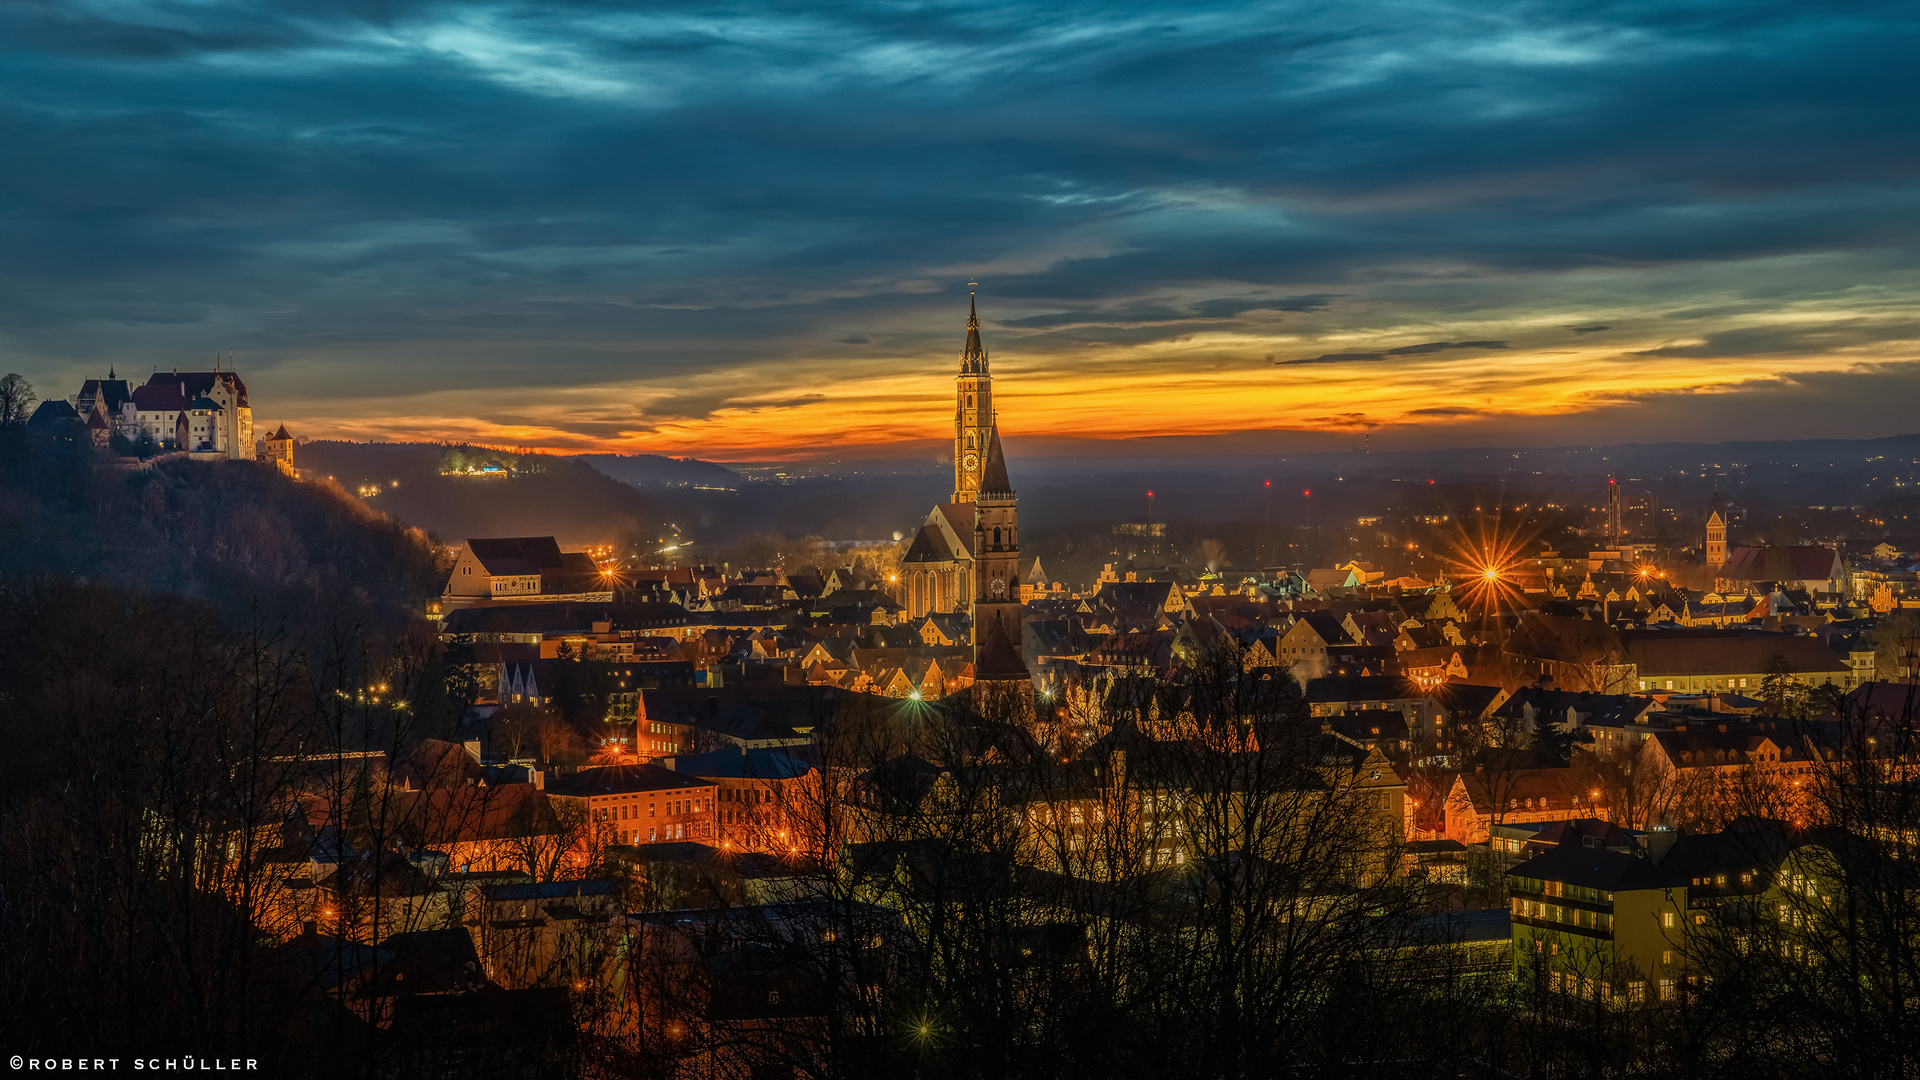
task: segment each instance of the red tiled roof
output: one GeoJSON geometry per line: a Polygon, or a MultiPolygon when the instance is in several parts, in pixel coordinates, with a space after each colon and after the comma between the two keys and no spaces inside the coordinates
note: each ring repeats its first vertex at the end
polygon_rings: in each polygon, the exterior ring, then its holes
{"type": "Polygon", "coordinates": [[[423,846],[508,839],[516,837],[550,835],[558,829],[544,793],[529,784],[495,785],[394,793],[400,828],[423,846]]]}
{"type": "Polygon", "coordinates": [[[656,765],[642,763],[580,770],[571,776],[557,779],[550,784],[551,791],[557,795],[580,797],[681,789],[708,786],[706,782],[656,765]]]}
{"type": "Polygon", "coordinates": [[[1723,569],[1718,572],[1718,576],[1739,581],[1819,581],[1830,580],[1839,576],[1837,554],[1830,548],[1818,545],[1785,547],[1739,547],[1732,550],[1723,569]]]}
{"type": "Polygon", "coordinates": [[[1717,636],[1651,633],[1645,636],[1633,635],[1624,642],[1627,659],[1636,665],[1638,677],[1647,679],[1683,676],[1750,675],[1765,672],[1776,655],[1785,659],[1795,673],[1819,674],[1851,671],[1849,663],[1816,638],[1750,634],[1717,636]]]}
{"type": "Polygon", "coordinates": [[[188,406],[188,400],[176,387],[164,385],[144,385],[133,390],[131,397],[136,409],[142,412],[175,412],[184,411],[188,406]]]}

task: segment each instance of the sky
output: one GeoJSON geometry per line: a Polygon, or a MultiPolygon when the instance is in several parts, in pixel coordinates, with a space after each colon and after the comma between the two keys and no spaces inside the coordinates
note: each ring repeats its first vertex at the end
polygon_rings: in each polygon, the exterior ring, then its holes
{"type": "Polygon", "coordinates": [[[563,451],[649,452],[732,461],[937,454],[952,429],[952,376],[974,281],[1009,452],[1255,454],[1375,447],[1505,446],[1883,435],[1920,431],[1920,113],[1913,108],[1920,7],[1909,3],[1112,3],[418,3],[411,0],[65,0],[0,6],[0,365],[63,397],[88,376],[204,367],[229,352],[249,385],[256,422],[315,437],[462,440],[563,451]]]}

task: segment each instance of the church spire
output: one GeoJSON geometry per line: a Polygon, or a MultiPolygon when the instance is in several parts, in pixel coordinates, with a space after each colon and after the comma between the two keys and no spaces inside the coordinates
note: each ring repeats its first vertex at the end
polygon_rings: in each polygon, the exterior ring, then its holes
{"type": "Polygon", "coordinates": [[[1009,479],[1003,450],[995,421],[990,430],[987,449],[979,492],[980,496],[997,495],[1010,496],[1014,493],[1009,479]]]}
{"type": "Polygon", "coordinates": [[[977,301],[975,293],[971,291],[975,283],[970,282],[970,307],[965,344],[960,355],[962,373],[984,373],[987,369],[988,354],[981,343],[977,313],[977,301]]]}

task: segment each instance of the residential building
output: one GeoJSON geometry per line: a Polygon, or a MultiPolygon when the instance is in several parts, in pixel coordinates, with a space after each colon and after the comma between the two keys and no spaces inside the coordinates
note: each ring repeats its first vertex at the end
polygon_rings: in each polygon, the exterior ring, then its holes
{"type": "Polygon", "coordinates": [[[557,803],[573,802],[588,811],[589,819],[611,833],[615,844],[640,844],[690,840],[714,843],[717,784],[711,780],[685,774],[651,763],[583,769],[570,776],[556,778],[548,784],[549,797],[557,803]]]}
{"type": "Polygon", "coordinates": [[[577,602],[612,601],[612,584],[586,552],[562,552],[553,536],[468,539],[456,560],[440,603],[445,611],[488,604],[573,601],[577,602]]]}
{"type": "Polygon", "coordinates": [[[1602,1002],[1630,1005],[1677,1001],[1689,991],[1689,937],[1715,920],[1715,909],[1737,900],[1748,909],[1770,893],[1786,850],[1783,840],[1763,827],[1689,836],[1658,828],[1635,839],[1635,846],[1562,843],[1507,870],[1515,976],[1539,993],[1564,994],[1602,1002]]]}
{"type": "Polygon", "coordinates": [[[778,749],[728,746],[708,753],[670,757],[664,763],[676,772],[715,783],[716,840],[710,842],[729,852],[761,851],[781,854],[819,851],[824,829],[819,770],[801,756],[778,749]]]}
{"type": "Polygon", "coordinates": [[[1594,769],[1583,767],[1541,769],[1513,769],[1493,768],[1458,775],[1446,798],[1446,836],[1470,845],[1487,843],[1493,825],[1549,821],[1606,815],[1604,779],[1594,769]]]}
{"type": "Polygon", "coordinates": [[[1844,595],[1845,572],[1837,551],[1823,545],[1735,547],[1728,552],[1725,563],[1716,570],[1716,590],[1723,593],[1741,588],[1762,585],[1787,591],[1797,590],[1832,596],[1844,595]]]}
{"type": "Polygon", "coordinates": [[[1625,657],[1632,666],[1633,689],[1643,692],[1667,690],[1694,693],[1734,691],[1756,696],[1774,664],[1783,662],[1796,681],[1810,688],[1829,683],[1846,690],[1854,687],[1857,676],[1850,657],[1839,654],[1816,637],[1785,634],[1749,629],[1689,629],[1634,630],[1620,634],[1625,657]]]}
{"type": "Polygon", "coordinates": [[[1660,857],[1565,843],[1530,858],[1507,871],[1515,977],[1539,991],[1628,1004],[1676,999],[1684,972],[1681,944],[1687,914],[1686,877],[1675,867],[1662,868],[1660,857]]]}

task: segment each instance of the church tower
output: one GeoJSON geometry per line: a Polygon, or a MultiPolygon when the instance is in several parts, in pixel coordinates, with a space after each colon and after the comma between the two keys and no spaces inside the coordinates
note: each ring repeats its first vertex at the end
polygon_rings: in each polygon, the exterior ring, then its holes
{"type": "Polygon", "coordinates": [[[1728,557],[1726,511],[1716,490],[1709,504],[1706,525],[1705,562],[1710,569],[1717,569],[1725,565],[1728,557]]]}
{"type": "Polygon", "coordinates": [[[1009,480],[996,423],[988,428],[975,499],[973,628],[976,679],[1024,680],[1030,677],[1020,655],[1023,619],[1019,577],[1017,501],[1009,480]]]}
{"type": "Polygon", "coordinates": [[[991,384],[987,350],[981,345],[976,303],[970,294],[970,309],[965,343],[960,353],[956,390],[955,434],[953,451],[954,483],[952,503],[972,503],[980,490],[988,440],[994,421],[991,384]]]}

